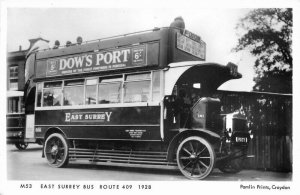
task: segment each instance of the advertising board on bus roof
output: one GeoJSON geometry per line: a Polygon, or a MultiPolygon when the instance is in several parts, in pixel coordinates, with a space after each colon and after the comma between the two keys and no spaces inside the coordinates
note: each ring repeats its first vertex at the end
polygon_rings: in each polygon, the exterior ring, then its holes
{"type": "Polygon", "coordinates": [[[159,43],[148,43],[134,46],[130,46],[111,49],[99,51],[96,51],[78,54],[65,56],[57,58],[53,58],[42,60],[37,62],[36,71],[36,78],[45,77],[50,77],[68,75],[80,74],[85,73],[100,72],[112,70],[126,69],[130,68],[152,66],[158,66],[159,62],[158,61],[159,53],[158,55],[159,47],[159,43]],[[149,54],[151,51],[151,55],[149,54]]]}
{"type": "Polygon", "coordinates": [[[72,74],[87,72],[104,71],[108,70],[126,68],[139,66],[143,66],[147,65],[147,45],[140,45],[142,46],[128,47],[124,48],[105,51],[81,54],[62,58],[52,59],[47,60],[46,76],[54,76],[72,74]]]}
{"type": "Polygon", "coordinates": [[[36,65],[36,78],[52,77],[68,75],[72,75],[86,73],[100,72],[116,70],[132,68],[137,68],[158,67],[163,68],[169,63],[190,60],[205,60],[206,45],[199,36],[186,30],[182,31],[170,28],[162,28],[162,29],[148,33],[115,38],[115,39],[100,41],[100,42],[60,49],[38,53],[36,65]]]}

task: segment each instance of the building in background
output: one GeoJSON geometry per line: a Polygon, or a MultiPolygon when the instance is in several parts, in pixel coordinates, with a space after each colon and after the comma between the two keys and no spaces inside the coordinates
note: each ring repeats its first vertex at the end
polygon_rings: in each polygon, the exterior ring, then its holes
{"type": "Polygon", "coordinates": [[[7,55],[7,108],[7,113],[10,114],[22,113],[24,110],[22,103],[22,99],[25,79],[24,78],[25,62],[25,58],[27,51],[28,50],[22,50],[21,45],[19,51],[9,52],[7,55]]]}
{"type": "Polygon", "coordinates": [[[18,149],[24,149],[28,146],[24,141],[24,120],[25,112],[23,102],[23,98],[25,82],[25,63],[27,52],[31,50],[31,49],[35,43],[41,40],[48,42],[50,42],[41,38],[34,39],[29,39],[30,44],[29,48],[23,51],[20,45],[18,51],[8,52],[7,55],[7,86],[6,84],[7,90],[7,142],[15,144],[18,149]]]}

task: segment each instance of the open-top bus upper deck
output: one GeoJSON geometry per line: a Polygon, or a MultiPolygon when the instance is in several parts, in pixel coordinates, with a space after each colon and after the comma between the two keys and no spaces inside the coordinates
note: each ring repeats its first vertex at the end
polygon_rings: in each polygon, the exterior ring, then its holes
{"type": "MultiPolygon", "coordinates": [[[[101,72],[101,74],[110,74],[111,72],[120,71],[125,72],[135,70],[146,70],[161,69],[165,67],[170,63],[188,61],[201,61],[205,60],[205,54],[206,46],[199,36],[192,33],[186,30],[173,28],[157,28],[150,31],[146,31],[141,33],[129,34],[112,38],[102,39],[96,41],[83,44],[75,44],[68,47],[37,52],[35,58],[35,79],[59,77],[64,76],[88,74],[93,74],[101,72]]],[[[26,67],[29,73],[33,73],[32,67],[26,67]]]]}

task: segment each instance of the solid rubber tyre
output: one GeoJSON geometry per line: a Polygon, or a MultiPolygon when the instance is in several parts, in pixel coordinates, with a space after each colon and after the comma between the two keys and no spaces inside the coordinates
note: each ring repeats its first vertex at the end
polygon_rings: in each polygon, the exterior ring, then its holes
{"type": "Polygon", "coordinates": [[[201,137],[197,136],[192,136],[184,139],[179,145],[177,151],[176,160],[177,158],[177,164],[182,174],[189,179],[198,180],[206,178],[212,171],[214,167],[215,161],[215,153],[213,148],[209,142],[205,139],[201,137]]]}
{"type": "Polygon", "coordinates": [[[28,147],[28,143],[22,142],[17,142],[19,143],[15,143],[16,148],[20,150],[24,150],[28,147]]]}
{"type": "Polygon", "coordinates": [[[47,138],[45,142],[44,151],[45,157],[48,163],[51,167],[55,167],[57,168],[64,167],[68,164],[69,158],[68,159],[69,153],[69,145],[65,137],[61,134],[57,133],[53,133],[47,138]]]}

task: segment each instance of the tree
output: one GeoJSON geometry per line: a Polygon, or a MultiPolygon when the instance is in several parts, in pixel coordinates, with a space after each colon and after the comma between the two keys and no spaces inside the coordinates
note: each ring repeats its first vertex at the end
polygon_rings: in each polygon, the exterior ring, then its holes
{"type": "Polygon", "coordinates": [[[234,49],[236,52],[248,49],[252,55],[256,57],[255,64],[254,63],[255,76],[254,81],[256,83],[252,90],[259,91],[286,93],[292,93],[292,70],[293,66],[292,49],[292,29],[293,23],[292,8],[282,9],[270,8],[272,9],[256,9],[252,10],[244,17],[240,20],[236,27],[237,31],[242,33],[237,45],[234,49]]]}

